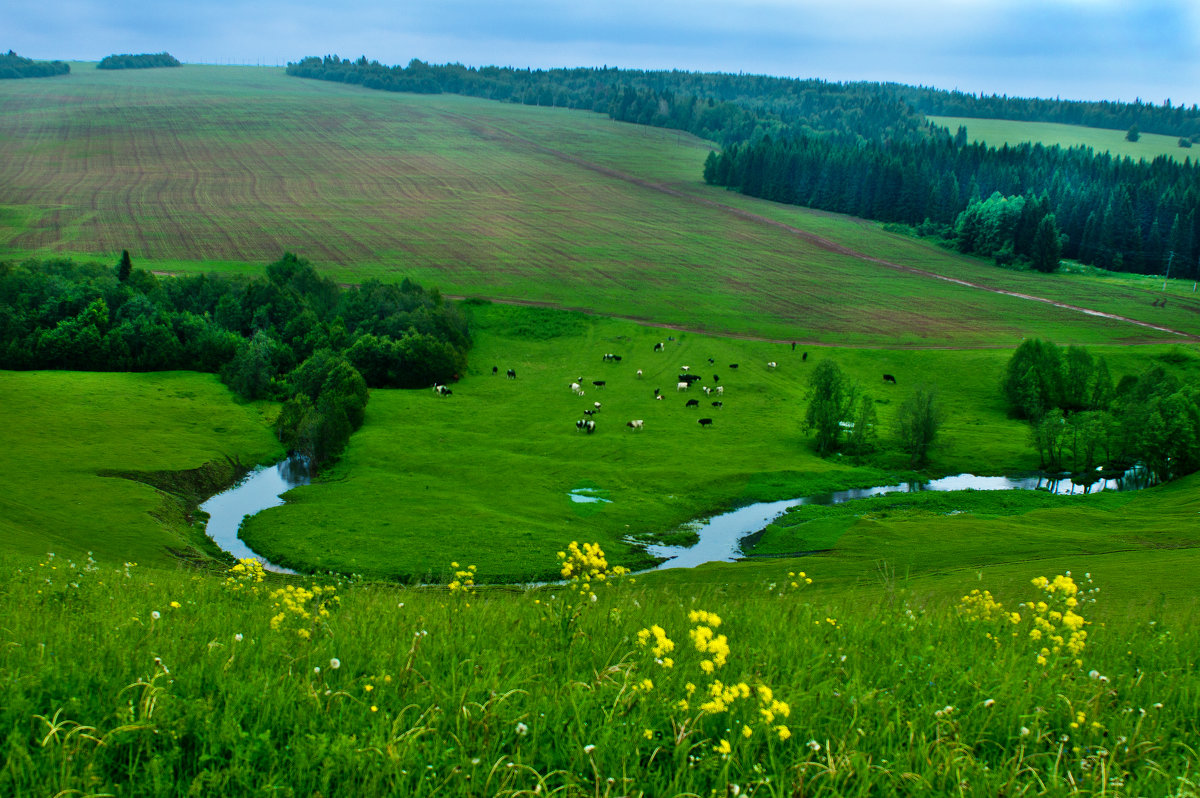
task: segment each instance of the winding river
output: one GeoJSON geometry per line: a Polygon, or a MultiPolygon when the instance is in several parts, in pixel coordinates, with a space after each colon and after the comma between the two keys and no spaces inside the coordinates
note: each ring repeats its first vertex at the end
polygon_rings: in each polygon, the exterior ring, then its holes
{"type": "MultiPolygon", "coordinates": [[[[854,489],[793,499],[753,504],[700,521],[695,528],[700,540],[691,547],[649,545],[646,550],[655,557],[666,558],[656,569],[688,568],[711,562],[728,562],[740,558],[740,540],[762,529],[791,507],[808,504],[837,504],[856,499],[901,492],[977,490],[1046,490],[1063,496],[1108,490],[1127,490],[1145,487],[1140,470],[1132,469],[1119,478],[1098,480],[1088,485],[1079,485],[1068,478],[1042,475],[1024,478],[986,477],[964,474],[929,481],[854,489]]],[[[308,467],[304,460],[290,459],[253,471],[233,487],[208,499],[199,508],[210,515],[206,530],[209,536],[225,550],[239,558],[257,557],[268,570],[290,574],[295,572],[270,562],[249,549],[239,536],[239,529],[244,519],[265,509],[283,504],[282,495],[292,488],[310,483],[308,467]]],[[[609,502],[592,489],[578,489],[569,494],[570,501],[609,502]]]]}

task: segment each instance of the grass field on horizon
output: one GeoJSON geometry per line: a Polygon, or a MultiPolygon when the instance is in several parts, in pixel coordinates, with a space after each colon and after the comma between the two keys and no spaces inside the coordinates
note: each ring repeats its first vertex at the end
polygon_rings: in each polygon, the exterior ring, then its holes
{"type": "Polygon", "coordinates": [[[1126,140],[1127,130],[1121,130],[1057,123],[946,116],[928,116],[929,120],[954,132],[961,126],[966,126],[968,139],[973,142],[980,142],[996,148],[1027,143],[1039,143],[1046,146],[1077,147],[1089,147],[1098,154],[1107,152],[1114,156],[1150,161],[1164,155],[1180,162],[1190,158],[1194,162],[1200,149],[1179,147],[1179,137],[1141,132],[1136,143],[1126,140]]]}
{"type": "Polygon", "coordinates": [[[63,80],[15,81],[0,87],[0,180],[12,188],[0,210],[0,257],[67,255],[111,260],[128,247],[138,266],[169,271],[221,270],[253,272],[285,250],[296,251],[342,282],[407,276],[452,294],[538,301],[700,329],[824,343],[900,346],[1007,345],[1032,332],[1064,342],[1090,343],[1171,340],[1161,333],[893,269],[841,252],[770,222],[778,221],[873,257],[967,281],[1034,294],[1200,333],[1200,303],[1173,285],[1169,307],[1151,307],[1157,296],[1132,284],[1066,277],[1040,281],[883,231],[873,223],[766,203],[703,185],[698,176],[709,145],[686,134],[613,122],[599,114],[498,103],[464,97],[403,95],[288,77],[275,68],[186,66],[178,69],[110,72],[83,69],[63,80]]]}

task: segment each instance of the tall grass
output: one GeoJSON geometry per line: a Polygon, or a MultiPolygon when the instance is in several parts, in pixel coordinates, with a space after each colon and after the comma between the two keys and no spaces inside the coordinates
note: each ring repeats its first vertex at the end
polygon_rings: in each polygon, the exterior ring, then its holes
{"type": "Polygon", "coordinates": [[[662,589],[631,578],[570,583],[530,591],[392,587],[322,581],[328,617],[306,619],[279,599],[280,582],[228,581],[219,574],[98,566],[57,556],[39,560],[5,557],[0,592],[7,610],[0,639],[0,726],[4,735],[0,790],[5,795],[507,795],[617,796],[724,795],[1195,795],[1200,687],[1194,654],[1200,642],[1194,606],[1166,606],[1153,613],[1105,610],[1103,587],[1075,574],[1085,641],[1082,651],[1041,656],[1033,619],[1066,608],[1066,596],[1033,586],[1034,569],[1002,595],[946,600],[904,589],[821,592],[819,571],[731,589],[705,584],[662,589]]]}

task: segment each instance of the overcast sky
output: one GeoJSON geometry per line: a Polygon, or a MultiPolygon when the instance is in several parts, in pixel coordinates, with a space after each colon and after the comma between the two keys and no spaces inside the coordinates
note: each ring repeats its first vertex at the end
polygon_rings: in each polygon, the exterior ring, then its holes
{"type": "Polygon", "coordinates": [[[1200,104],[1200,0],[715,0],[342,0],[44,0],[15,0],[0,7],[0,48],[34,58],[96,60],[110,53],[170,52],[184,62],[281,64],[309,55],[366,56],[390,65],[411,60],[542,68],[561,66],[608,66],[758,73],[803,78],[894,81],[975,92],[1031,96],[1200,104]]]}

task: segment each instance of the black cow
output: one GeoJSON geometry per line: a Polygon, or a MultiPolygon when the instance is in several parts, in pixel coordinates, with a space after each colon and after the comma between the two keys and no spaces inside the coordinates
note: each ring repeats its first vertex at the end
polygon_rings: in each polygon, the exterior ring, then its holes
{"type": "Polygon", "coordinates": [[[661,396],[661,392],[660,388],[656,388],[655,387],[654,392],[655,397],[661,396]]]}
{"type": "Polygon", "coordinates": [[[731,363],[730,365],[729,363],[729,368],[733,369],[737,369],[740,365],[736,363],[731,363]]]}
{"type": "Polygon", "coordinates": [[[719,383],[721,377],[717,374],[713,374],[713,379],[714,383],[719,383]]]}
{"type": "Polygon", "coordinates": [[[807,359],[808,354],[807,352],[803,352],[802,357],[802,362],[806,361],[807,359]]]}
{"type": "Polygon", "coordinates": [[[896,384],[896,379],[893,375],[884,373],[883,376],[883,382],[892,384],[896,384]]]}
{"type": "Polygon", "coordinates": [[[713,421],[711,418],[702,418],[697,421],[702,427],[706,427],[712,425],[713,421]]]}
{"type": "Polygon", "coordinates": [[[507,377],[510,379],[516,379],[516,373],[514,369],[510,368],[507,371],[507,377]]]}
{"type": "Polygon", "coordinates": [[[686,402],[685,407],[698,407],[699,403],[699,400],[693,399],[686,402]]]}
{"type": "Polygon", "coordinates": [[[663,342],[659,342],[654,345],[653,351],[658,352],[663,350],[665,346],[663,342]]]}
{"type": "Polygon", "coordinates": [[[597,388],[602,388],[606,385],[606,381],[602,380],[596,380],[591,383],[597,388]]]}
{"type": "Polygon", "coordinates": [[[498,366],[494,365],[492,369],[492,375],[494,376],[498,374],[498,366]]]}
{"type": "Polygon", "coordinates": [[[723,406],[723,402],[718,400],[714,401],[710,404],[715,408],[720,408],[723,406]]]}

